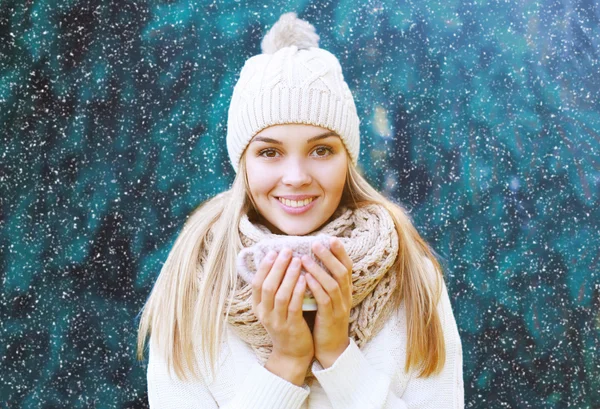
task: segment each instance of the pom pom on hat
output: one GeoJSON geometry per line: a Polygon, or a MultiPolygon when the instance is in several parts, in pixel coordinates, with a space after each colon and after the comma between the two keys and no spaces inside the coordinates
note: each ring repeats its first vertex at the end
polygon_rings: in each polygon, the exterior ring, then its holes
{"type": "Polygon", "coordinates": [[[279,19],[272,27],[264,37],[261,43],[261,49],[263,54],[273,54],[282,48],[295,45],[300,49],[308,49],[311,47],[318,47],[320,37],[316,32],[315,27],[306,21],[298,18],[296,12],[289,12],[281,15],[279,19]]]}

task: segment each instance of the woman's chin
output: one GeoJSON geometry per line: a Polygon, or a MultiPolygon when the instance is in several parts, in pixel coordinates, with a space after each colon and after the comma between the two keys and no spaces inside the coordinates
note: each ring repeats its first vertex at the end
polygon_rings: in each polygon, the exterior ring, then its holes
{"type": "Polygon", "coordinates": [[[293,236],[300,236],[305,235],[309,233],[315,229],[307,228],[306,229],[306,224],[299,226],[285,224],[283,225],[276,226],[276,229],[281,233],[276,233],[279,234],[283,234],[293,236]]]}

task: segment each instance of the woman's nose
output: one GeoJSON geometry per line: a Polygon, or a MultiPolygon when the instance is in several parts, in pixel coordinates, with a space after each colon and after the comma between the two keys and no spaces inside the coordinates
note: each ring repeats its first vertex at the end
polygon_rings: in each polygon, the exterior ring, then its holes
{"type": "Polygon", "coordinates": [[[287,184],[296,185],[300,185],[308,183],[312,180],[311,179],[310,173],[308,168],[308,164],[303,163],[303,160],[294,159],[288,161],[283,168],[282,182],[287,184]]]}

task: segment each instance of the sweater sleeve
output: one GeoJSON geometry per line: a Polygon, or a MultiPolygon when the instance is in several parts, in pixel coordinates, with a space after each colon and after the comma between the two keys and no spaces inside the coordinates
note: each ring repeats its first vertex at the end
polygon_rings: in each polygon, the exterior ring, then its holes
{"type": "MultiPolygon", "coordinates": [[[[313,364],[312,370],[328,397],[334,409],[464,409],[464,391],[462,375],[462,349],[459,335],[446,288],[445,283],[438,309],[444,332],[446,348],[446,360],[442,373],[423,379],[417,378],[414,370],[402,396],[397,396],[391,389],[391,379],[384,373],[376,369],[368,360],[350,336],[350,344],[330,368],[324,369],[316,360],[313,364]]],[[[404,371],[403,365],[399,365],[396,371],[404,371]]]]}
{"type": "Polygon", "coordinates": [[[223,406],[218,405],[206,384],[202,380],[184,381],[179,379],[174,372],[168,370],[166,362],[150,341],[147,376],[149,405],[150,409],[214,409],[218,408],[227,409],[277,409],[281,408],[300,409],[310,391],[307,385],[300,387],[291,383],[269,371],[257,362],[252,365],[236,388],[236,394],[223,406]]]}

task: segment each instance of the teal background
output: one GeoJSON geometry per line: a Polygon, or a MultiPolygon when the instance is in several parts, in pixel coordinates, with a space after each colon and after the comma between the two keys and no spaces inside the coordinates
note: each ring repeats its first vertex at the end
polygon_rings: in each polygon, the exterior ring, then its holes
{"type": "Polygon", "coordinates": [[[367,1],[349,0],[314,2],[186,1],[2,0],[0,10],[0,408],[128,408],[147,407],[145,364],[134,359],[137,316],[187,215],[201,201],[229,187],[235,176],[228,160],[225,141],[227,110],[235,81],[245,60],[260,52],[260,40],[282,12],[294,11],[315,25],[323,47],[338,56],[361,118],[361,168],[374,186],[409,208],[416,227],[448,264],[447,282],[464,348],[464,378],[466,408],[600,408],[600,69],[600,5],[594,1],[367,1]]]}

